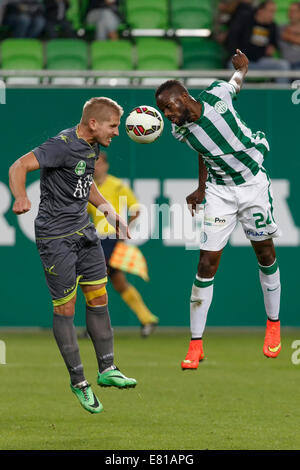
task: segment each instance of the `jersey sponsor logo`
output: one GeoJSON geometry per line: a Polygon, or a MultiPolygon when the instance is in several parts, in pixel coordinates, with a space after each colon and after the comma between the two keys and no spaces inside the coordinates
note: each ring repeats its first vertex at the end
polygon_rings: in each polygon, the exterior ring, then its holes
{"type": "Polygon", "coordinates": [[[80,160],[77,164],[75,168],[75,172],[78,176],[82,176],[85,172],[86,168],[86,162],[82,160],[80,160]]]}
{"type": "Polygon", "coordinates": [[[87,158],[92,158],[96,157],[96,153],[94,152],[90,153],[87,155],[87,158]]]}
{"type": "Polygon", "coordinates": [[[262,231],[259,232],[251,230],[247,230],[244,232],[248,235],[250,235],[256,237],[260,237],[265,235],[266,234],[262,231]]]}
{"type": "Polygon", "coordinates": [[[91,184],[92,186],[93,180],[92,176],[93,175],[89,174],[83,178],[80,177],[77,182],[77,183],[73,196],[80,199],[82,198],[86,198],[88,196],[90,189],[91,184]]]}
{"type": "Polygon", "coordinates": [[[220,114],[224,114],[228,109],[228,105],[222,100],[219,100],[214,106],[215,111],[219,113],[220,114]]]}
{"type": "Polygon", "coordinates": [[[226,218],[220,217],[205,217],[204,222],[205,225],[208,226],[216,226],[225,225],[226,223],[226,218]]]}

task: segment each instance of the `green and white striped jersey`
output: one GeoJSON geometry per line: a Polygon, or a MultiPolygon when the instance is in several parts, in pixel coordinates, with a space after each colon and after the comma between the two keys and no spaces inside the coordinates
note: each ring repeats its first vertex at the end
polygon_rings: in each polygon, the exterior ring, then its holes
{"type": "Polygon", "coordinates": [[[260,131],[253,133],[249,127],[242,121],[233,106],[232,101],[236,94],[235,87],[227,81],[215,81],[205,90],[201,92],[197,100],[203,105],[200,118],[194,122],[187,123],[180,127],[172,123],[172,133],[177,140],[187,143],[191,148],[202,155],[208,171],[208,180],[219,185],[239,185],[248,181],[257,174],[262,165],[265,156],[269,150],[269,145],[264,133],[260,131]]]}

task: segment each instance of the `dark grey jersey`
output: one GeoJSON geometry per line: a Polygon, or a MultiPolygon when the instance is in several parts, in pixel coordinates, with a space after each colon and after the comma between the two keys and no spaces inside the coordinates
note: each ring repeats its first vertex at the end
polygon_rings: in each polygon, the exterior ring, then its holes
{"type": "Polygon", "coordinates": [[[75,232],[89,224],[89,217],[87,211],[87,204],[89,197],[90,187],[93,181],[94,166],[99,154],[99,144],[91,145],[83,139],[78,137],[76,126],[63,131],[33,150],[41,168],[40,183],[41,193],[39,209],[35,224],[35,232],[36,238],[45,238],[65,236],[75,232]]]}

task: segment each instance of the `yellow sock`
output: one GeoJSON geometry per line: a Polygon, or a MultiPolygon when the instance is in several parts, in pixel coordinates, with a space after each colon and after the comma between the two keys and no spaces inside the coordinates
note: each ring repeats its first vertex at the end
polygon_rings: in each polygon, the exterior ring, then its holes
{"type": "Polygon", "coordinates": [[[158,322],[158,318],[150,312],[150,311],[145,305],[141,296],[134,286],[130,285],[126,290],[121,293],[121,296],[124,301],[133,311],[137,316],[139,320],[143,325],[149,323],[158,322]]]}

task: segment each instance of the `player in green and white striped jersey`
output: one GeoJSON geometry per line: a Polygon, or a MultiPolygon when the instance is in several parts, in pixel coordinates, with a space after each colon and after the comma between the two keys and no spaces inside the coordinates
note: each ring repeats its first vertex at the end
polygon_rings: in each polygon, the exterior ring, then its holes
{"type": "Polygon", "coordinates": [[[234,107],[232,101],[240,90],[248,68],[248,58],[238,49],[232,59],[235,71],[229,82],[215,81],[195,99],[188,92],[181,82],[173,79],[163,83],[156,91],[157,106],[172,123],[172,133],[177,140],[185,143],[198,153],[199,169],[199,186],[186,200],[193,216],[199,204],[204,203],[204,231],[201,238],[200,257],[196,278],[192,288],[190,308],[191,339],[187,356],[181,364],[183,370],[197,368],[200,360],[204,358],[202,339],[208,311],[212,300],[214,277],[218,268],[222,252],[238,221],[242,224],[246,237],[250,240],[256,254],[259,265],[259,271],[267,318],[267,325],[263,351],[267,357],[277,357],[281,349],[279,313],[280,301],[280,275],[272,238],[279,236],[279,231],[273,216],[271,182],[263,166],[264,157],[269,151],[269,145],[264,133],[260,131],[253,133],[249,127],[242,121],[234,107]]]}

